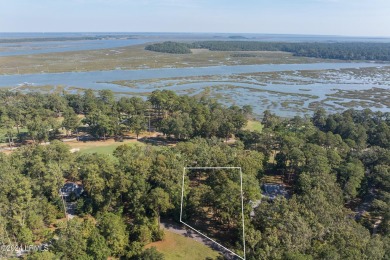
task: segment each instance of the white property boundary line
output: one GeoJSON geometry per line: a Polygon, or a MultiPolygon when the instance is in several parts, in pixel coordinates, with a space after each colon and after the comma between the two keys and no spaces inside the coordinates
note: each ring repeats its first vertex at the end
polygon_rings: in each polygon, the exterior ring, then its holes
{"type": "Polygon", "coordinates": [[[243,260],[247,259],[246,258],[246,254],[245,235],[245,227],[244,214],[243,193],[242,171],[241,167],[184,167],[183,169],[182,184],[181,207],[180,212],[180,222],[189,228],[210,240],[224,249],[243,260]],[[183,204],[184,196],[184,186],[186,170],[188,169],[190,170],[199,169],[239,169],[240,173],[240,177],[241,197],[242,214],[243,234],[243,239],[244,257],[240,256],[209,237],[182,221],[183,204]]]}

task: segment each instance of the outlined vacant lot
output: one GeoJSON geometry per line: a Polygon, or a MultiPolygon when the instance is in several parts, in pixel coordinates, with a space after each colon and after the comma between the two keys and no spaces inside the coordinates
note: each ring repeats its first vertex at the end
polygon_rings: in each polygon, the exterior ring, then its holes
{"type": "Polygon", "coordinates": [[[242,178],[242,172],[241,167],[184,167],[183,172],[182,191],[180,217],[180,222],[191,229],[208,239],[223,249],[229,255],[233,257],[245,260],[245,229],[242,178]]]}

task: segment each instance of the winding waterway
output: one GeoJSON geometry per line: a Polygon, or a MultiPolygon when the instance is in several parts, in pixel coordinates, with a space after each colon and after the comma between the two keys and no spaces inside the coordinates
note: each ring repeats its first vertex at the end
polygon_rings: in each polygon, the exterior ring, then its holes
{"type": "Polygon", "coordinates": [[[104,82],[109,82],[123,80],[134,80],[160,78],[186,77],[195,76],[218,75],[240,74],[247,73],[270,72],[306,70],[323,70],[332,69],[355,68],[380,67],[382,65],[371,63],[314,63],[312,64],[277,64],[255,65],[220,66],[188,68],[173,68],[151,69],[129,70],[118,70],[102,71],[80,72],[48,73],[32,74],[10,75],[0,75],[0,87],[10,87],[27,82],[37,85],[62,85],[96,89],[111,88],[115,85],[104,82]]]}

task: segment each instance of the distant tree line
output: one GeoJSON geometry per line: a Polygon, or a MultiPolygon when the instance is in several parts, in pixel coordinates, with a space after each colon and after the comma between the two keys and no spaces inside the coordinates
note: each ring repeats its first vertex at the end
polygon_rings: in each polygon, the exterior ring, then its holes
{"type": "Polygon", "coordinates": [[[312,42],[300,43],[278,42],[235,41],[200,41],[189,44],[183,43],[175,43],[170,42],[148,45],[145,49],[154,51],[174,53],[177,48],[178,53],[189,53],[191,48],[192,49],[204,48],[213,51],[282,51],[292,53],[296,56],[330,59],[349,60],[362,60],[385,61],[390,61],[390,43],[374,43],[362,42],[324,43],[312,42]],[[172,47],[177,46],[176,49],[172,47]]]}
{"type": "Polygon", "coordinates": [[[148,45],[144,48],[147,50],[152,51],[165,53],[180,54],[187,54],[191,53],[191,51],[189,45],[185,43],[181,43],[168,41],[167,42],[159,43],[148,45]]]}

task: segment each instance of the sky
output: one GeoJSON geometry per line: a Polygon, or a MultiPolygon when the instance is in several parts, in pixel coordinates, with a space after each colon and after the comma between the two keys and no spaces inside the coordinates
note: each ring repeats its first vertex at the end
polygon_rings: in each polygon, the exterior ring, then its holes
{"type": "Polygon", "coordinates": [[[0,32],[180,32],[247,33],[293,34],[390,37],[390,0],[0,0],[0,32]]]}

